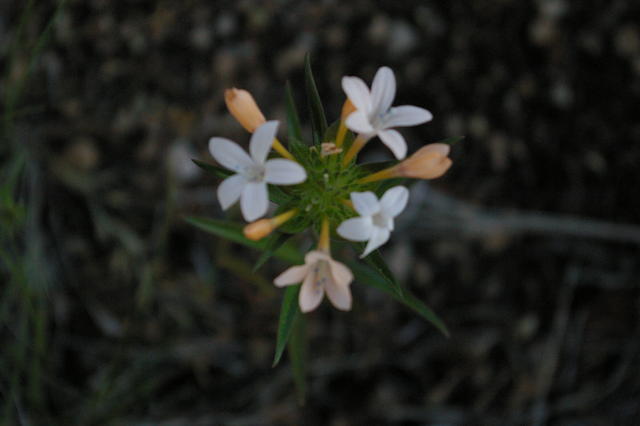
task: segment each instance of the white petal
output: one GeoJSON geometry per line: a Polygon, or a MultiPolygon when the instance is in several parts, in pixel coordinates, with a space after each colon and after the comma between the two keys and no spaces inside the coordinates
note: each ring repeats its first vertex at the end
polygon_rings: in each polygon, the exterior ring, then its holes
{"type": "Polygon", "coordinates": [[[374,250],[386,243],[388,241],[390,234],[390,230],[383,228],[375,227],[371,237],[363,253],[360,257],[363,258],[365,257],[374,250]]]}
{"type": "Polygon", "coordinates": [[[279,123],[278,121],[268,121],[257,128],[251,137],[250,146],[251,157],[252,157],[255,163],[263,165],[271,148],[276,135],[279,123]]]}
{"type": "Polygon", "coordinates": [[[222,181],[217,190],[218,199],[221,205],[223,210],[225,210],[238,201],[247,182],[245,178],[241,175],[237,174],[229,177],[222,181]]]}
{"type": "Polygon", "coordinates": [[[349,286],[343,286],[339,285],[333,280],[329,280],[325,285],[325,291],[329,299],[334,306],[335,307],[340,310],[347,311],[351,309],[352,303],[352,298],[350,288],[349,286]]]}
{"type": "Polygon", "coordinates": [[[374,132],[374,129],[371,124],[365,112],[361,110],[357,110],[349,115],[346,120],[345,123],[348,128],[356,133],[369,134],[374,132]]]}
{"type": "Polygon", "coordinates": [[[353,192],[349,195],[354,205],[354,209],[362,216],[370,216],[375,214],[380,211],[380,205],[376,196],[373,192],[368,191],[366,192],[353,192]]]}
{"type": "Polygon", "coordinates": [[[431,112],[423,108],[406,105],[404,106],[392,107],[384,118],[383,125],[384,128],[400,127],[412,126],[422,124],[432,120],[433,116],[431,112]]]}
{"type": "Polygon", "coordinates": [[[227,169],[239,172],[243,171],[245,168],[252,167],[254,163],[250,156],[236,143],[224,138],[214,137],[209,140],[209,149],[211,154],[216,160],[219,163],[227,169]]]}
{"type": "Polygon", "coordinates": [[[262,182],[248,182],[245,186],[241,195],[241,209],[243,216],[247,222],[251,222],[263,216],[267,212],[268,206],[268,192],[266,183],[262,182]]]}
{"type": "Polygon", "coordinates": [[[317,274],[312,272],[307,275],[301,287],[299,298],[299,303],[301,311],[305,313],[314,310],[322,301],[324,294],[324,287],[315,282],[317,274]]]}
{"type": "Polygon", "coordinates": [[[347,266],[330,258],[329,263],[331,272],[335,280],[335,282],[338,286],[345,287],[349,285],[353,279],[353,274],[347,266]]]}
{"type": "Polygon", "coordinates": [[[274,284],[279,287],[295,284],[302,282],[308,273],[309,271],[309,266],[305,264],[291,267],[286,270],[274,279],[274,284]]]}
{"type": "Polygon", "coordinates": [[[390,129],[378,131],[378,135],[382,141],[393,153],[395,157],[399,160],[401,160],[405,158],[407,152],[407,148],[406,143],[402,135],[398,131],[390,129]]]}
{"type": "Polygon", "coordinates": [[[265,173],[264,180],[269,183],[279,185],[291,185],[300,183],[305,181],[307,176],[304,168],[297,163],[293,161],[285,159],[270,159],[265,164],[265,173]]]}
{"type": "Polygon", "coordinates": [[[371,110],[371,96],[368,88],[361,78],[346,76],[342,78],[342,87],[348,97],[356,108],[368,114],[371,110]]]}
{"type": "Polygon", "coordinates": [[[355,241],[365,241],[369,240],[374,229],[371,218],[372,217],[358,217],[349,219],[342,222],[337,229],[337,233],[342,237],[348,240],[355,241]]]}
{"type": "Polygon", "coordinates": [[[381,67],[377,72],[374,78],[371,91],[372,113],[377,115],[387,112],[391,105],[395,97],[396,89],[396,83],[393,71],[387,67],[381,67]]]}
{"type": "Polygon", "coordinates": [[[388,189],[380,200],[381,207],[381,211],[385,216],[393,218],[402,212],[405,208],[408,201],[409,193],[408,189],[403,186],[398,186],[388,189]]]}

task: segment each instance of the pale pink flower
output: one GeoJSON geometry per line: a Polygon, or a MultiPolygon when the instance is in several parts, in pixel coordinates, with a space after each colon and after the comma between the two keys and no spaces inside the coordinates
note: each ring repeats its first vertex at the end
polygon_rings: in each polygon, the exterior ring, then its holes
{"type": "Polygon", "coordinates": [[[352,301],[350,286],[353,276],[349,268],[342,263],[333,260],[328,252],[317,250],[306,253],[304,265],[293,266],[282,273],[274,280],[274,284],[279,287],[296,284],[302,282],[299,297],[299,303],[301,311],[306,313],[315,309],[322,302],[325,292],[331,303],[338,309],[346,311],[351,309],[352,301]]]}

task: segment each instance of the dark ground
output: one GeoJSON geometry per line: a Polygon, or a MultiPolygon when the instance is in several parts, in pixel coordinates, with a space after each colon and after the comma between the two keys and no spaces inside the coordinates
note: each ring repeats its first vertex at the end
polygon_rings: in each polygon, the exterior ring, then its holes
{"type": "MultiPolygon", "coordinates": [[[[20,34],[16,28],[28,2],[1,3],[0,14],[3,114],[3,238],[0,387],[4,424],[43,425],[544,425],[636,425],[640,414],[639,168],[640,164],[640,5],[633,1],[351,1],[186,2],[81,0],[66,3],[34,59],[33,74],[25,80],[30,57],[40,34],[54,15],[55,5],[33,1],[20,34]],[[298,408],[287,362],[270,369],[281,293],[269,282],[285,265],[272,260],[257,275],[249,272],[258,254],[198,231],[181,220],[185,213],[224,218],[215,198],[215,179],[195,174],[188,158],[209,159],[206,140],[215,135],[245,142],[247,135],[224,110],[223,89],[232,86],[250,89],[269,118],[284,119],[284,82],[291,80],[302,101],[302,65],[305,52],[311,52],[318,84],[330,116],[335,119],[342,102],[341,75],[359,75],[369,82],[378,66],[392,66],[399,82],[397,102],[428,107],[436,116],[432,123],[403,131],[413,150],[427,142],[462,134],[468,137],[453,149],[454,167],[443,179],[413,187],[412,206],[383,252],[402,281],[443,317],[453,334],[448,340],[412,313],[368,287],[354,284],[354,310],[344,315],[326,305],[309,317],[311,336],[310,388],[306,407],[298,408]],[[13,186],[6,176],[26,160],[21,179],[13,186]],[[26,80],[19,99],[12,104],[10,94],[26,80]]],[[[367,156],[389,156],[387,151],[368,148],[367,156]]]]}

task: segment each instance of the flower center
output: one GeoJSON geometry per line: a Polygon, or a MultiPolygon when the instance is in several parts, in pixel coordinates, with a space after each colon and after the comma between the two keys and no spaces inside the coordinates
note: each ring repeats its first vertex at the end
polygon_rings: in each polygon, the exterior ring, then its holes
{"type": "Polygon", "coordinates": [[[323,291],[325,286],[328,282],[330,278],[330,272],[329,263],[323,260],[319,260],[313,267],[313,272],[314,276],[313,283],[313,292],[317,294],[323,291]]]}
{"type": "Polygon", "coordinates": [[[254,166],[249,166],[245,168],[242,172],[243,176],[250,182],[256,183],[264,181],[265,171],[265,167],[257,165],[252,165],[254,166]]]}
{"type": "Polygon", "coordinates": [[[386,112],[375,112],[371,113],[369,119],[371,126],[375,129],[381,129],[383,126],[386,117],[388,113],[388,112],[384,111],[386,112]]]}
{"type": "Polygon", "coordinates": [[[376,213],[376,214],[372,216],[372,221],[375,226],[382,228],[389,228],[389,218],[380,213],[376,213]]]}

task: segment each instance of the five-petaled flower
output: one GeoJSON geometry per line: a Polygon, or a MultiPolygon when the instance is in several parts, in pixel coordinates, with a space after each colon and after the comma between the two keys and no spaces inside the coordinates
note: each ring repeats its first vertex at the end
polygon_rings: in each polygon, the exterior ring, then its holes
{"type": "Polygon", "coordinates": [[[266,160],[276,134],[279,122],[275,121],[269,121],[255,129],[250,141],[250,156],[236,143],[224,138],[214,137],[209,140],[209,150],[213,157],[224,167],[237,173],[225,179],[219,186],[217,193],[221,205],[224,211],[240,199],[240,203],[243,216],[247,221],[253,221],[264,215],[268,209],[268,193],[267,184],[282,185],[292,185],[300,183],[306,180],[307,175],[303,167],[293,161],[280,158],[266,160]]]}
{"type": "Polygon", "coordinates": [[[391,107],[396,91],[396,83],[393,71],[387,67],[380,67],[375,76],[370,91],[364,81],[358,77],[346,76],[342,78],[342,86],[349,99],[357,109],[346,118],[346,126],[351,130],[360,134],[365,141],[377,135],[382,141],[393,153],[397,159],[404,159],[407,152],[407,146],[402,134],[391,128],[419,125],[432,120],[433,116],[428,110],[419,107],[407,105],[391,107]]]}
{"type": "Polygon", "coordinates": [[[299,295],[299,305],[302,312],[309,312],[315,309],[321,302],[325,293],[333,305],[339,310],[351,310],[352,298],[349,285],[353,279],[351,271],[343,264],[332,259],[328,252],[321,250],[314,250],[305,255],[305,264],[291,267],[275,278],[274,284],[279,287],[302,283],[299,295]]]}
{"type": "Polygon", "coordinates": [[[402,212],[407,204],[409,193],[407,188],[403,186],[396,186],[386,191],[379,201],[374,192],[351,192],[351,199],[354,208],[360,217],[351,218],[341,223],[336,232],[345,239],[355,241],[369,241],[361,257],[365,257],[374,250],[386,243],[390,236],[390,232],[394,229],[394,218],[402,212]]]}

